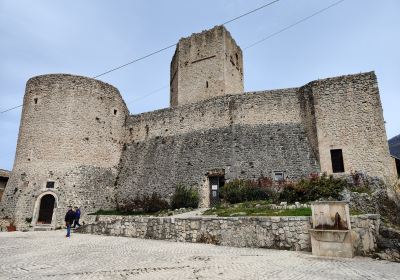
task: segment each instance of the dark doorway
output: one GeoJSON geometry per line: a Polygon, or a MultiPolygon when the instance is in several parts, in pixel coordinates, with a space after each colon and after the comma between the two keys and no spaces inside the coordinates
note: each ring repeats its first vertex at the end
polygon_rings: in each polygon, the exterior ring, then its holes
{"type": "Polygon", "coordinates": [[[42,196],[40,204],[39,215],[37,223],[40,224],[51,224],[53,213],[55,203],[55,199],[53,195],[49,194],[42,196]]]}
{"type": "Polygon", "coordinates": [[[396,168],[397,172],[397,175],[400,179],[400,159],[396,158],[395,159],[396,168]]]}
{"type": "Polygon", "coordinates": [[[341,149],[332,149],[331,151],[330,149],[332,165],[332,169],[333,173],[341,173],[345,171],[344,168],[343,158],[342,151],[341,149]]]}
{"type": "Polygon", "coordinates": [[[220,194],[220,188],[224,185],[225,181],[225,180],[224,176],[211,176],[213,177],[209,177],[210,187],[210,207],[213,207],[218,205],[220,201],[220,197],[219,192],[220,194]]]}

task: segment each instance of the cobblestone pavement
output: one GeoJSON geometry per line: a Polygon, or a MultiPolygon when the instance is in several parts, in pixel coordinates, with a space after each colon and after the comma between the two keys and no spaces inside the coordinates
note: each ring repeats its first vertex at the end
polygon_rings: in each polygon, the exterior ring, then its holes
{"type": "Polygon", "coordinates": [[[312,257],[309,253],[245,248],[233,248],[203,244],[181,243],[176,243],[164,241],[136,239],[131,238],[73,234],[71,239],[66,239],[62,230],[51,232],[26,232],[0,233],[0,279],[156,279],[325,279],[400,279],[400,264],[374,260],[369,258],[339,259],[332,259],[312,257]]]}

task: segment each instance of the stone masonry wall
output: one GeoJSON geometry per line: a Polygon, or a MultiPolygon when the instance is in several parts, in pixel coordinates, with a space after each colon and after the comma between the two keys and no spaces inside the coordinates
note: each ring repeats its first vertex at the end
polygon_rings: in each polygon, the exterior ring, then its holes
{"type": "MultiPolygon", "coordinates": [[[[238,247],[250,247],[307,251],[311,251],[310,235],[308,231],[311,227],[310,217],[231,217],[227,218],[215,217],[169,218],[122,216],[98,216],[95,222],[84,227],[81,232],[86,233],[132,237],[137,238],[167,240],[185,242],[209,243],[218,245],[238,247]]],[[[355,254],[365,256],[373,254],[376,248],[376,240],[379,230],[379,215],[361,215],[351,217],[352,235],[355,254]]]]}
{"type": "Polygon", "coordinates": [[[297,95],[297,88],[286,89],[255,92],[238,95],[232,95],[214,98],[197,103],[180,106],[177,108],[168,108],[140,114],[136,115],[131,115],[127,121],[127,128],[128,130],[126,142],[128,143],[144,141],[151,138],[166,136],[174,136],[200,130],[208,130],[222,128],[236,124],[252,125],[265,124],[297,124],[301,123],[299,101],[297,95]]]}
{"type": "Polygon", "coordinates": [[[42,195],[47,194],[54,195],[56,202],[52,225],[63,224],[63,217],[68,205],[81,206],[85,212],[107,207],[115,207],[114,195],[114,185],[126,131],[125,124],[126,117],[129,113],[117,89],[105,83],[84,77],[60,74],[33,77],[27,84],[17,147],[17,151],[12,174],[8,183],[0,205],[0,216],[12,218],[19,229],[28,226],[27,220],[32,219],[32,224],[36,222],[40,205],[40,199],[42,195]],[[47,188],[46,183],[49,181],[54,182],[54,188],[47,188]]]}
{"type": "Polygon", "coordinates": [[[332,169],[330,149],[342,149],[345,173],[349,174],[352,171],[364,172],[370,176],[378,176],[390,183],[394,181],[396,177],[393,173],[393,164],[390,157],[377,81],[374,72],[336,77],[311,82],[305,87],[311,87],[311,108],[313,107],[316,134],[319,159],[321,166],[321,170],[332,174],[332,169]]]}
{"type": "Polygon", "coordinates": [[[239,178],[253,179],[261,175],[272,176],[272,171],[285,171],[288,179],[296,179],[314,172],[323,172],[332,173],[330,149],[342,148],[346,175],[353,171],[364,172],[370,176],[389,178],[393,177],[393,168],[389,156],[375,74],[373,72],[326,79],[312,82],[300,88],[277,90],[219,97],[192,104],[131,116],[127,123],[129,130],[126,147],[121,162],[121,172],[118,182],[118,196],[129,199],[134,196],[155,191],[167,198],[172,194],[175,185],[179,183],[207,187],[207,179],[205,175],[210,169],[225,169],[226,179],[239,178]],[[319,161],[325,163],[320,168],[319,161]]]}
{"type": "Polygon", "coordinates": [[[152,138],[145,141],[128,144],[125,149],[121,160],[121,169],[117,185],[117,200],[119,204],[123,204],[139,196],[156,192],[165,198],[170,199],[178,183],[200,187],[207,178],[206,173],[214,169],[224,169],[226,180],[238,178],[251,179],[256,179],[261,176],[267,176],[272,177],[274,171],[284,171],[288,179],[298,179],[311,173],[318,171],[318,166],[307,141],[306,135],[300,125],[292,124],[272,124],[270,125],[234,125],[223,128],[195,132],[174,136],[152,138]]]}
{"type": "MultiPolygon", "coordinates": [[[[294,180],[320,170],[300,120],[300,108],[296,89],[280,90],[222,97],[216,98],[199,103],[132,116],[127,123],[129,130],[127,142],[121,161],[119,178],[117,184],[117,202],[121,203],[141,195],[156,192],[169,199],[178,183],[208,188],[206,173],[213,169],[225,169],[225,179],[243,178],[255,179],[261,176],[272,176],[274,171],[284,171],[287,178],[294,180]]],[[[208,197],[206,191],[203,197],[208,197]]]]}
{"type": "Polygon", "coordinates": [[[243,93],[243,67],[242,52],[224,26],[217,26],[212,29],[195,34],[193,34],[189,37],[180,39],[177,45],[176,51],[171,63],[170,83],[171,85],[171,107],[175,107],[186,104],[199,102],[211,98],[222,95],[243,93]]]}
{"type": "Polygon", "coordinates": [[[319,159],[318,132],[317,131],[315,113],[315,105],[314,97],[312,93],[312,86],[304,86],[298,89],[298,96],[299,100],[301,121],[303,125],[312,150],[315,157],[319,159]]]}

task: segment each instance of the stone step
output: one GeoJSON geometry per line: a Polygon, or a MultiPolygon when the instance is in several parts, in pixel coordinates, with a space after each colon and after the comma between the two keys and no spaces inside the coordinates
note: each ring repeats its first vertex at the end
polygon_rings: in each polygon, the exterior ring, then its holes
{"type": "Polygon", "coordinates": [[[49,231],[54,230],[53,226],[51,225],[37,225],[33,227],[33,231],[49,231]]]}

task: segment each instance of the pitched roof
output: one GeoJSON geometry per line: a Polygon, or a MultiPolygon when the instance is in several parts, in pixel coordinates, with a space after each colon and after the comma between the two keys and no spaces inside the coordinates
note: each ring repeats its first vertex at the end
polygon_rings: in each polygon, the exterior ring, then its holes
{"type": "Polygon", "coordinates": [[[9,177],[11,173],[10,171],[2,169],[0,169],[0,177],[4,177],[9,178],[9,177]]]}

